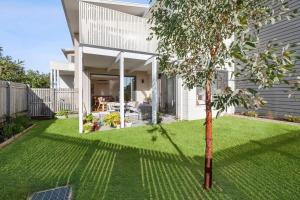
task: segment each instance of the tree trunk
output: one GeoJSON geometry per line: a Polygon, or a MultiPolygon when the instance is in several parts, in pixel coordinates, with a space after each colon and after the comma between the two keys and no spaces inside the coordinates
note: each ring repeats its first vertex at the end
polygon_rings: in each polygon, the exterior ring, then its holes
{"type": "Polygon", "coordinates": [[[206,128],[206,140],[205,159],[204,178],[204,183],[203,187],[206,189],[210,189],[212,186],[212,108],[211,103],[212,99],[211,85],[211,81],[207,81],[205,89],[206,97],[205,101],[206,107],[206,124],[205,122],[206,128]]]}

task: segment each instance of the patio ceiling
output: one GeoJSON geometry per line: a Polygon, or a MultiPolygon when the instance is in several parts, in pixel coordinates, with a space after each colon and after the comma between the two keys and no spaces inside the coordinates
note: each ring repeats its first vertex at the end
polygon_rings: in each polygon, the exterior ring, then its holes
{"type": "MultiPolygon", "coordinates": [[[[100,55],[84,54],[83,57],[83,65],[86,67],[93,68],[106,69],[108,72],[112,70],[119,69],[119,65],[118,62],[115,62],[116,58],[117,57],[113,57],[100,55]]],[[[124,61],[124,70],[131,71],[129,72],[140,71],[151,71],[151,65],[150,61],[149,63],[144,60],[135,59],[129,58],[125,58],[124,61]]]]}

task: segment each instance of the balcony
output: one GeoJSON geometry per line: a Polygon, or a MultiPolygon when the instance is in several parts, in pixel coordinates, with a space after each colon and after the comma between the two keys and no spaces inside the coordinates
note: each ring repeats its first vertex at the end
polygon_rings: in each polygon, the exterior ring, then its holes
{"type": "Polygon", "coordinates": [[[156,52],[157,45],[157,41],[154,39],[150,41],[146,39],[149,37],[150,33],[149,25],[146,18],[139,17],[107,8],[102,7],[98,5],[90,3],[79,1],[80,31],[80,43],[84,44],[116,49],[124,50],[128,50],[137,52],[154,53],[156,52]]]}

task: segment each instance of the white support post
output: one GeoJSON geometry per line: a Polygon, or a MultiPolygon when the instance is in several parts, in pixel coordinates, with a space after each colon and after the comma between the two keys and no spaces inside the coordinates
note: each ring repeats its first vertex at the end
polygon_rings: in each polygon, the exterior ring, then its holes
{"type": "Polygon", "coordinates": [[[87,94],[88,94],[87,111],[89,113],[91,113],[92,109],[91,102],[92,97],[91,96],[91,76],[89,72],[87,74],[88,82],[87,89],[88,87],[87,94]]]}
{"type": "Polygon", "coordinates": [[[59,71],[55,70],[55,89],[59,88],[58,87],[58,72],[59,71]]]}
{"type": "Polygon", "coordinates": [[[50,72],[50,88],[53,88],[53,69],[51,69],[50,72]]]}
{"type": "Polygon", "coordinates": [[[61,88],[60,87],[60,72],[61,71],[57,70],[57,89],[61,88]]]}
{"type": "Polygon", "coordinates": [[[157,60],[155,56],[152,62],[152,122],[153,124],[157,124],[157,116],[158,104],[158,100],[157,89],[158,91],[157,84],[157,60]]]}
{"type": "Polygon", "coordinates": [[[79,84],[78,82],[79,104],[79,133],[83,133],[83,64],[82,47],[78,47],[78,78],[79,84]]]}
{"type": "Polygon", "coordinates": [[[56,70],[53,70],[53,88],[56,88],[56,70]]]}
{"type": "Polygon", "coordinates": [[[124,106],[124,56],[122,51],[120,54],[119,64],[120,62],[120,93],[119,97],[120,107],[120,124],[121,122],[120,127],[123,128],[124,128],[124,120],[125,122],[124,116],[125,114],[124,109],[125,111],[124,106]]]}

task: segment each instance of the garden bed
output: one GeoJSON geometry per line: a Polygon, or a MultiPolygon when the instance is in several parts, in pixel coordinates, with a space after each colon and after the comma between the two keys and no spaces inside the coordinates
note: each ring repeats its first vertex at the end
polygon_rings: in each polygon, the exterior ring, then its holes
{"type": "Polygon", "coordinates": [[[32,123],[30,119],[27,115],[20,115],[13,118],[8,118],[1,128],[0,131],[0,143],[2,143],[14,137],[25,130],[32,126],[32,123]]]}
{"type": "Polygon", "coordinates": [[[26,133],[31,129],[36,126],[34,125],[36,124],[33,124],[21,132],[15,135],[1,143],[0,144],[0,149],[3,148],[11,143],[18,138],[26,133]]]}

